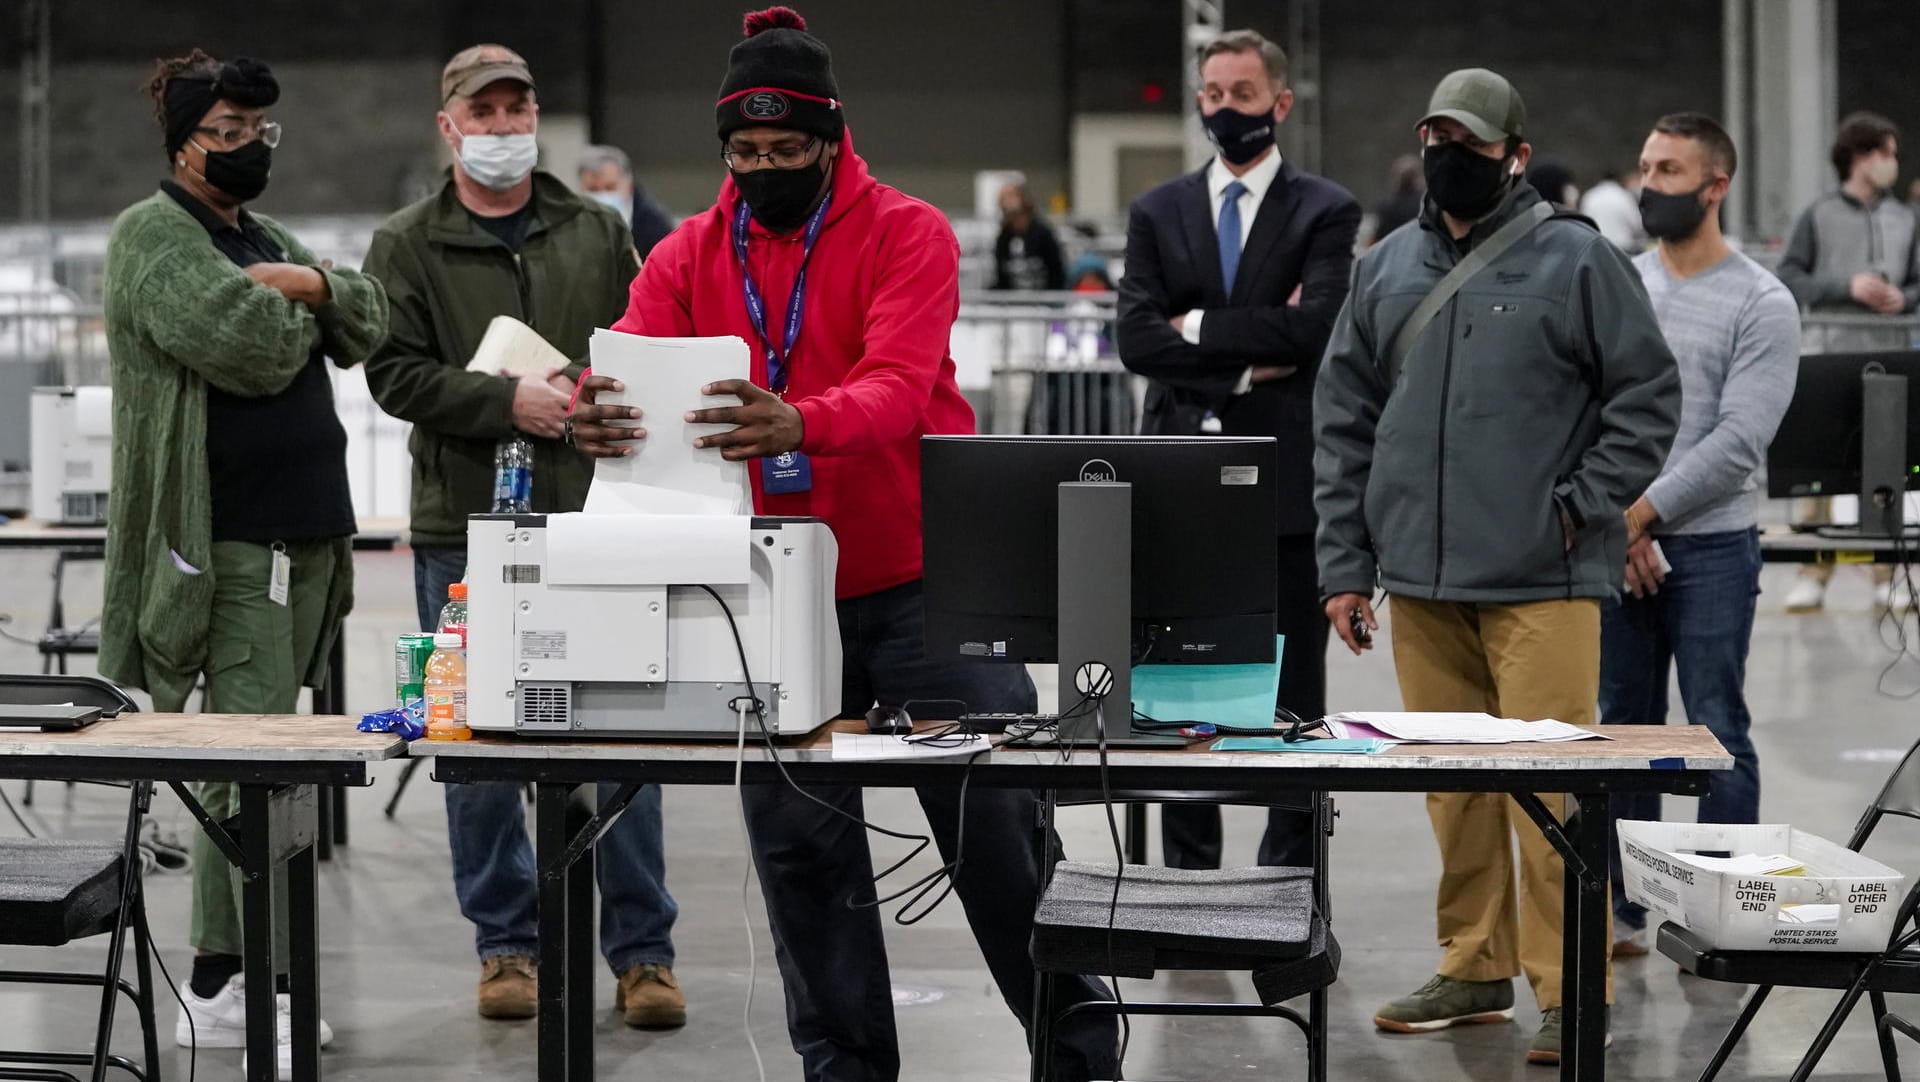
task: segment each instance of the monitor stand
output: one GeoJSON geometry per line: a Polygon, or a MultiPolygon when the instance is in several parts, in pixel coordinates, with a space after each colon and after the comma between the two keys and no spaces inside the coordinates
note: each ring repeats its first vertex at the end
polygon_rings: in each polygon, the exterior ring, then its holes
{"type": "Polygon", "coordinates": [[[1131,485],[1113,482],[1064,482],[1058,488],[1057,564],[1059,712],[1058,743],[1098,747],[1104,728],[1106,746],[1118,748],[1160,748],[1185,746],[1187,739],[1171,734],[1135,734],[1132,730],[1131,485]],[[1080,705],[1090,692],[1100,698],[1103,710],[1080,705]]]}
{"type": "Polygon", "coordinates": [[[1906,439],[1908,428],[1908,380],[1905,375],[1888,373],[1874,365],[1862,373],[1861,484],[1858,533],[1864,538],[1895,538],[1903,536],[1903,515],[1908,466],[1906,439]],[[1876,506],[1876,493],[1884,502],[1876,506]]]}

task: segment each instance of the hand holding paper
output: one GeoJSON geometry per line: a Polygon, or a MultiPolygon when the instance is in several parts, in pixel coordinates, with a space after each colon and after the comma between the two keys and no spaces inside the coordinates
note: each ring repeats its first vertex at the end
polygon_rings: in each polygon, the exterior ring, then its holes
{"type": "Polygon", "coordinates": [[[585,383],[573,416],[575,441],[598,458],[585,509],[590,513],[741,514],[751,507],[745,464],[700,446],[699,440],[715,434],[711,427],[686,418],[735,405],[736,398],[707,393],[746,376],[750,361],[745,342],[737,337],[697,338],[651,338],[600,329],[590,342],[594,373],[585,383]],[[631,438],[644,408],[647,419],[644,442],[631,438]]]}

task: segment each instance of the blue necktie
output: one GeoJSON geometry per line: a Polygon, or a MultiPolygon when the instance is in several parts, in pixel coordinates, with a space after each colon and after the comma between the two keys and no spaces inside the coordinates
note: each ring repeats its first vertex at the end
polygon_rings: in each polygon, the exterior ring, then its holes
{"type": "Polygon", "coordinates": [[[1225,187],[1223,203],[1219,216],[1217,234],[1224,289],[1230,295],[1233,291],[1242,245],[1242,228],[1238,199],[1248,190],[1240,181],[1234,180],[1225,187]]]}

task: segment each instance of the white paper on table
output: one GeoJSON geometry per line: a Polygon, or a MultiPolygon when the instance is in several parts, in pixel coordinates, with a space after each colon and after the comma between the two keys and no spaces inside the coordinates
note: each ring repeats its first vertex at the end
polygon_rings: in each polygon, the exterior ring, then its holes
{"type": "Polygon", "coordinates": [[[1473,743],[1560,742],[1584,739],[1610,739],[1602,734],[1554,720],[1532,721],[1494,717],[1485,713],[1358,711],[1332,715],[1327,724],[1337,738],[1378,738],[1411,743],[1473,743]]]}
{"type": "Polygon", "coordinates": [[[834,761],[861,761],[947,758],[974,754],[990,747],[985,738],[978,734],[957,734],[934,741],[909,741],[895,735],[835,732],[832,736],[832,753],[834,761]]]}
{"type": "Polygon", "coordinates": [[[567,513],[547,516],[547,581],[554,586],[606,586],[737,585],[749,582],[751,556],[750,517],[741,515],[605,514],[567,513]]]}
{"type": "Polygon", "coordinates": [[[500,315],[493,318],[467,367],[471,371],[494,375],[505,373],[517,376],[541,377],[549,371],[568,367],[573,362],[529,325],[511,316],[500,315]]]}
{"type": "Polygon", "coordinates": [[[688,411],[741,404],[737,397],[701,395],[701,387],[720,380],[750,378],[750,356],[745,341],[736,336],[704,338],[652,338],[599,329],[589,342],[593,373],[622,382],[625,391],[601,393],[598,403],[639,406],[643,418],[618,424],[645,427],[647,438],[625,444],[635,449],[630,457],[598,459],[585,507],[589,514],[621,513],[745,515],[751,510],[747,463],[726,461],[717,449],[694,449],[695,438],[727,430],[728,426],[687,424],[682,418],[688,411]]]}

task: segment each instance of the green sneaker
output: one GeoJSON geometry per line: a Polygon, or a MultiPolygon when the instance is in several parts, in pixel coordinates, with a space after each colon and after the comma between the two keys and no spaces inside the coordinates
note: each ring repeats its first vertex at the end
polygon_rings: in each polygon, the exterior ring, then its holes
{"type": "MultiPolygon", "coordinates": [[[[1562,1008],[1556,1007],[1543,1012],[1542,1024],[1531,1044],[1527,1057],[1529,1063],[1545,1065],[1558,1065],[1561,1060],[1562,1036],[1562,1008]]],[[[1611,1047],[1612,1039],[1610,1029],[1610,1007],[1602,1017],[1602,1024],[1608,1028],[1604,1043],[1606,1047],[1611,1047]]]]}
{"type": "Polygon", "coordinates": [[[1434,1031],[1455,1025],[1512,1021],[1514,998],[1511,980],[1476,982],[1436,975],[1418,990],[1381,1008],[1373,1019],[1377,1027],[1391,1032],[1416,1033],[1434,1031]]]}

